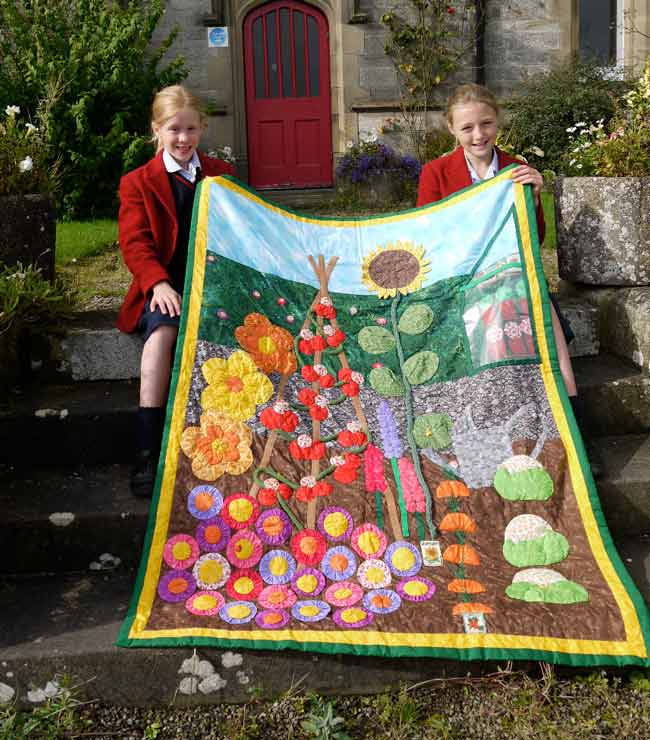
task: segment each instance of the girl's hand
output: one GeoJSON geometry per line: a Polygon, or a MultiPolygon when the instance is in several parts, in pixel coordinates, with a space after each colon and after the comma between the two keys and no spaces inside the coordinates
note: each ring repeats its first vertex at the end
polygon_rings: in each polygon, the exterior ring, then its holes
{"type": "Polygon", "coordinates": [[[181,307],[181,297],[172,287],[168,282],[163,281],[156,284],[153,288],[152,297],[150,303],[150,307],[152,311],[159,307],[161,313],[174,317],[179,316],[181,307]]]}
{"type": "Polygon", "coordinates": [[[543,183],[543,178],[540,172],[528,165],[524,164],[515,168],[512,172],[512,180],[517,183],[524,185],[527,184],[531,185],[536,206],[538,204],[543,183]]]}

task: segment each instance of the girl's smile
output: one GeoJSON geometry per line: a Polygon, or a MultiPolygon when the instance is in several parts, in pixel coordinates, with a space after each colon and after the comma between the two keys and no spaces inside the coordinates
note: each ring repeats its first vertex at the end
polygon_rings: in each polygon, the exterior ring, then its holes
{"type": "Polygon", "coordinates": [[[180,166],[184,167],[189,163],[199,142],[202,131],[200,116],[198,112],[190,108],[183,108],[161,125],[154,128],[154,133],[158,138],[164,148],[180,166]]]}
{"type": "Polygon", "coordinates": [[[485,103],[471,102],[454,105],[451,112],[452,120],[448,125],[450,131],[456,138],[465,151],[470,161],[489,165],[493,155],[493,151],[498,131],[498,117],[493,108],[485,103]]]}

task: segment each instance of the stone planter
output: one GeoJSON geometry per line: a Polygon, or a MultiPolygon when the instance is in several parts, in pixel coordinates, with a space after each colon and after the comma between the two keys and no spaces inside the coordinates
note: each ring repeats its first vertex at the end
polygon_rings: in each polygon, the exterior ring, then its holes
{"type": "Polygon", "coordinates": [[[26,264],[33,263],[41,268],[43,276],[49,279],[54,277],[55,242],[56,236],[56,222],[54,206],[51,196],[47,194],[34,194],[30,195],[0,197],[0,213],[2,217],[3,227],[0,231],[0,263],[12,266],[19,262],[26,264]]]}
{"type": "Polygon", "coordinates": [[[582,178],[558,178],[555,188],[558,264],[560,277],[568,281],[601,286],[637,286],[650,285],[650,177],[586,177],[582,178]]]}

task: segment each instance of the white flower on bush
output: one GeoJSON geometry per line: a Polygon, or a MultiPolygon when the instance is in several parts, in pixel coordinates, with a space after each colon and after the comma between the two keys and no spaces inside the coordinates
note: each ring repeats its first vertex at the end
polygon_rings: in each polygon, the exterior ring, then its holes
{"type": "Polygon", "coordinates": [[[5,109],[5,111],[6,115],[12,118],[20,113],[20,109],[18,106],[12,105],[8,105],[5,109]]]}
{"type": "Polygon", "coordinates": [[[27,172],[32,170],[33,166],[33,161],[31,157],[27,156],[18,164],[20,172],[27,172]]]}
{"type": "Polygon", "coordinates": [[[377,132],[374,130],[362,132],[361,137],[362,141],[366,143],[373,143],[377,142],[378,138],[377,132]]]}
{"type": "Polygon", "coordinates": [[[574,126],[566,128],[566,132],[570,133],[574,133],[576,130],[576,126],[574,126]]]}
{"type": "Polygon", "coordinates": [[[28,132],[28,134],[34,133],[38,131],[37,127],[33,124],[29,122],[25,123],[25,125],[28,132]]]}

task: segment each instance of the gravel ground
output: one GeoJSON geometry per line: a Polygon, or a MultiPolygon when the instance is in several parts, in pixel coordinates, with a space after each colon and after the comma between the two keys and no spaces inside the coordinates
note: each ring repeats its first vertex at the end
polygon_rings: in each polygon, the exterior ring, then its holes
{"type": "Polygon", "coordinates": [[[425,685],[374,696],[321,698],[297,693],[286,695],[273,702],[252,701],[245,705],[225,705],[178,708],[146,709],[94,706],[86,710],[85,717],[93,723],[82,734],[65,736],[131,740],[284,740],[310,738],[337,738],[333,733],[309,734],[300,726],[307,716],[325,718],[330,703],[335,716],[345,721],[335,729],[347,733],[343,737],[373,740],[432,740],[442,738],[472,740],[552,738],[572,740],[650,739],[650,679],[639,674],[618,678],[599,673],[559,680],[548,667],[536,678],[516,673],[505,673],[486,678],[446,682],[437,679],[425,685]]]}

